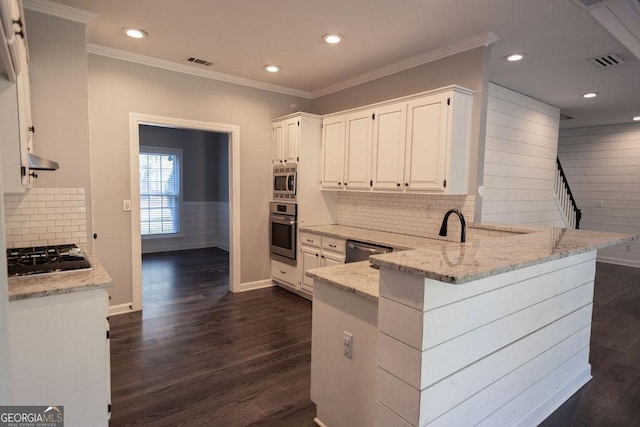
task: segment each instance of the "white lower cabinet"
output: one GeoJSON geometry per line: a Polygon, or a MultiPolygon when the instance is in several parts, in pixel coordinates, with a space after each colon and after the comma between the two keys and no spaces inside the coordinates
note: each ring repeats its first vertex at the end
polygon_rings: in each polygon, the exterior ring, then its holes
{"type": "Polygon", "coordinates": [[[310,233],[300,233],[300,240],[301,244],[300,251],[300,257],[302,264],[302,276],[300,281],[301,289],[306,292],[313,293],[313,281],[310,277],[306,276],[306,271],[313,268],[326,267],[345,263],[345,240],[328,237],[324,237],[310,233]]]}
{"type": "Polygon", "coordinates": [[[9,336],[9,348],[11,371],[10,379],[13,403],[17,405],[64,405],[65,426],[108,426],[110,397],[110,366],[108,324],[106,320],[108,315],[108,293],[103,288],[72,293],[12,301],[8,304],[9,336]]]}
{"type": "Polygon", "coordinates": [[[272,278],[277,281],[291,286],[296,287],[297,279],[297,267],[271,258],[271,264],[272,278]]]}

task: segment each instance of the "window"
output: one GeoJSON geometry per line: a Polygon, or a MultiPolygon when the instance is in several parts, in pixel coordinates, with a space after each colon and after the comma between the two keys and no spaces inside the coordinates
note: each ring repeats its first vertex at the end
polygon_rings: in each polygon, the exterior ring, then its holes
{"type": "Polygon", "coordinates": [[[180,231],[181,185],[181,165],[182,149],[141,146],[139,157],[141,232],[142,236],[155,236],[170,237],[166,235],[177,235],[180,231]]]}

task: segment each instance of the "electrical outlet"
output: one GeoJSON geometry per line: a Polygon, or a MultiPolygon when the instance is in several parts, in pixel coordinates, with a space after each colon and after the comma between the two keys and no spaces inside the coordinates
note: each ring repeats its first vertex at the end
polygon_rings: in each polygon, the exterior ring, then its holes
{"type": "Polygon", "coordinates": [[[597,207],[599,208],[603,208],[604,204],[605,203],[601,200],[597,201],[597,207]]]}
{"type": "Polygon", "coordinates": [[[343,355],[350,359],[352,358],[353,350],[353,337],[351,333],[344,331],[343,342],[343,355]]]}

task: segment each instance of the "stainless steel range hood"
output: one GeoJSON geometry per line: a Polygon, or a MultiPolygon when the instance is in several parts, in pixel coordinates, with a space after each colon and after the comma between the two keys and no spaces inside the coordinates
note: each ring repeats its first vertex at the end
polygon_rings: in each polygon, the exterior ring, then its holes
{"type": "Polygon", "coordinates": [[[40,157],[32,153],[29,153],[29,169],[34,170],[56,170],[59,168],[59,164],[57,162],[40,157]]]}

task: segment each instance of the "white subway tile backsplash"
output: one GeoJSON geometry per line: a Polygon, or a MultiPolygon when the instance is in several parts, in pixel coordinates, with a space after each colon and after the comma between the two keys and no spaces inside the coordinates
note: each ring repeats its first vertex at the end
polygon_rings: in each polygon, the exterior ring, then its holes
{"type": "MultiPolygon", "coordinates": [[[[475,202],[475,195],[461,196],[430,195],[422,194],[402,194],[339,192],[337,199],[337,224],[417,236],[433,238],[440,238],[438,234],[442,219],[447,210],[454,208],[460,209],[468,222],[473,222],[475,202]]],[[[460,227],[458,219],[450,219],[447,240],[459,240],[460,227]]]]}
{"type": "Polygon", "coordinates": [[[4,210],[5,214],[6,243],[7,247],[20,247],[76,243],[87,244],[86,208],[85,203],[84,188],[35,188],[24,194],[8,194],[4,196],[5,202],[4,210]]]}

